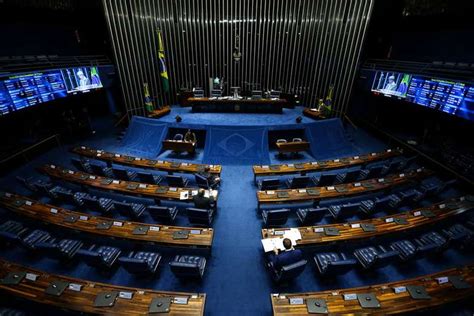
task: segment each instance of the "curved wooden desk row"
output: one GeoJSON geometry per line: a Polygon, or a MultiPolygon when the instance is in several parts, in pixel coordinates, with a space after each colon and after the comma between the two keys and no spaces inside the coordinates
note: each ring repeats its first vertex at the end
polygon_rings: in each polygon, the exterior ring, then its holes
{"type": "Polygon", "coordinates": [[[213,239],[213,228],[202,228],[180,227],[151,224],[119,220],[115,220],[104,217],[91,216],[87,214],[73,211],[37,201],[24,196],[8,193],[0,192],[0,205],[1,205],[18,214],[32,219],[64,228],[95,235],[123,239],[138,242],[156,243],[165,246],[203,248],[211,248],[213,239]]]}
{"type": "Polygon", "coordinates": [[[191,293],[169,292],[119,286],[95,282],[58,275],[48,273],[2,260],[0,260],[0,291],[4,294],[61,309],[90,314],[125,315],[143,315],[159,313],[161,309],[164,315],[203,315],[204,311],[206,295],[199,293],[191,293]]]}
{"type": "Polygon", "coordinates": [[[85,146],[81,146],[70,149],[74,153],[86,157],[104,161],[108,163],[113,163],[125,165],[132,167],[152,169],[164,171],[172,173],[174,172],[183,173],[196,173],[202,171],[206,166],[210,166],[210,172],[214,174],[220,174],[222,169],[220,165],[209,165],[167,161],[147,159],[138,157],[135,157],[89,148],[85,146]]]}
{"type": "MultiPolygon", "coordinates": [[[[464,196],[459,198],[446,201],[429,207],[421,208],[389,216],[353,222],[304,227],[297,228],[301,235],[302,239],[297,242],[298,246],[317,246],[335,242],[352,241],[364,239],[414,229],[426,225],[432,224],[472,210],[474,209],[474,196],[464,196]]],[[[273,229],[262,229],[262,238],[275,238],[283,235],[289,228],[277,228],[273,229]]]]}
{"type": "MultiPolygon", "coordinates": [[[[86,173],[79,171],[75,171],[54,165],[45,165],[39,168],[39,171],[53,178],[81,185],[85,185],[99,189],[113,191],[125,194],[149,197],[159,200],[165,199],[186,202],[192,202],[192,196],[198,193],[198,188],[179,188],[164,186],[128,181],[111,179],[86,173]]],[[[217,190],[212,190],[216,202],[218,197],[218,193],[217,190]]]]}
{"type": "Polygon", "coordinates": [[[402,153],[400,149],[388,149],[384,151],[376,153],[371,153],[366,155],[347,157],[338,159],[294,164],[270,165],[254,165],[253,168],[254,176],[260,176],[275,175],[297,173],[315,172],[333,169],[349,167],[369,163],[394,157],[399,155],[402,153]]]}
{"type": "Polygon", "coordinates": [[[363,194],[388,189],[394,186],[414,181],[433,174],[433,172],[420,167],[419,169],[411,171],[407,173],[393,174],[387,176],[383,178],[365,180],[363,181],[332,186],[320,187],[316,187],[301,189],[272,190],[262,191],[257,191],[258,205],[263,204],[268,204],[317,200],[328,198],[335,198],[359,194],[363,194]]]}
{"type": "Polygon", "coordinates": [[[403,313],[419,311],[467,298],[474,294],[474,265],[452,269],[412,279],[363,287],[307,293],[279,294],[271,294],[271,298],[274,315],[309,315],[313,313],[340,315],[359,315],[374,314],[381,315],[403,313]]]}
{"type": "Polygon", "coordinates": [[[320,111],[319,111],[315,109],[309,108],[305,108],[303,111],[303,115],[318,120],[316,119],[321,119],[325,118],[320,111]]]}
{"type": "Polygon", "coordinates": [[[159,118],[168,114],[172,111],[171,110],[170,106],[164,106],[161,108],[155,109],[148,113],[148,117],[153,118],[159,118]]]}

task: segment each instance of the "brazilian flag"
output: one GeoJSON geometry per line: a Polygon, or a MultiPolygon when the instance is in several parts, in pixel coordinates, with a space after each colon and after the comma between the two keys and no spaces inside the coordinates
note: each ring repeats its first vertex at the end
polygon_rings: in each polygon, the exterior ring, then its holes
{"type": "Polygon", "coordinates": [[[160,66],[160,75],[162,80],[163,88],[163,89],[165,93],[169,92],[169,80],[165,62],[165,55],[161,32],[160,30],[157,30],[158,36],[159,45],[159,49],[158,53],[160,66]]]}
{"type": "Polygon", "coordinates": [[[148,112],[152,112],[154,109],[153,103],[149,92],[148,83],[144,83],[144,91],[145,107],[148,112]]]}

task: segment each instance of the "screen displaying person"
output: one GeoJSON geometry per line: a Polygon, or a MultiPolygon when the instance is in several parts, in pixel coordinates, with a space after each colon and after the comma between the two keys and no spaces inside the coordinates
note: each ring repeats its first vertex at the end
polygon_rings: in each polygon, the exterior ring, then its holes
{"type": "Polygon", "coordinates": [[[384,89],[390,91],[396,91],[397,89],[397,83],[395,81],[395,77],[394,75],[390,75],[388,78],[388,82],[385,87],[384,89]]]}
{"type": "Polygon", "coordinates": [[[77,88],[81,90],[88,89],[90,84],[90,82],[89,78],[87,78],[82,70],[78,70],[76,74],[79,79],[78,83],[78,87],[77,88]]]}

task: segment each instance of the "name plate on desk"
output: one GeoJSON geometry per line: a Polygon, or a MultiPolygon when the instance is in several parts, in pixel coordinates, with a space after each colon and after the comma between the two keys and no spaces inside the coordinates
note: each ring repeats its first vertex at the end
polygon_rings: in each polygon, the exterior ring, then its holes
{"type": "Polygon", "coordinates": [[[285,231],[283,230],[279,230],[281,231],[274,231],[274,235],[277,236],[281,236],[285,234],[285,231]]]}
{"type": "Polygon", "coordinates": [[[175,297],[173,301],[173,303],[178,304],[184,305],[188,304],[188,297],[175,297]]]}
{"type": "Polygon", "coordinates": [[[32,273],[26,273],[25,278],[26,279],[34,282],[35,281],[38,279],[39,275],[32,273]]]}
{"type": "Polygon", "coordinates": [[[303,305],[304,303],[304,299],[301,297],[294,297],[296,298],[291,298],[289,299],[290,305],[303,305]]]}
{"type": "Polygon", "coordinates": [[[357,300],[357,294],[353,293],[349,294],[343,294],[343,299],[346,301],[353,300],[357,300]]]}

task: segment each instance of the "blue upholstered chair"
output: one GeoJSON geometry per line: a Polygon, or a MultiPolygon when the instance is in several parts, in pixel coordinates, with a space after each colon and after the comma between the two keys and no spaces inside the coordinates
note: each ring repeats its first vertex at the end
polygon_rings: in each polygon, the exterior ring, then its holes
{"type": "Polygon", "coordinates": [[[335,183],[337,176],[337,174],[333,174],[323,173],[318,177],[320,178],[314,178],[314,182],[318,185],[316,186],[325,186],[332,185],[335,183]]]}
{"type": "Polygon", "coordinates": [[[364,169],[363,168],[360,172],[360,180],[375,178],[379,176],[380,176],[381,173],[383,169],[383,166],[371,166],[364,169]]]}
{"type": "Polygon", "coordinates": [[[113,177],[113,173],[111,168],[103,166],[103,165],[96,162],[92,162],[92,160],[89,164],[90,167],[92,171],[92,173],[101,176],[111,178],[113,177]]]}
{"type": "Polygon", "coordinates": [[[167,175],[166,177],[168,185],[171,187],[178,187],[182,188],[186,187],[188,183],[188,179],[181,176],[171,175],[167,175]]]}
{"type": "Polygon", "coordinates": [[[176,206],[172,207],[158,206],[152,205],[154,206],[147,206],[147,210],[153,219],[157,221],[172,222],[174,221],[178,213],[178,210],[176,206]]]}
{"type": "Polygon", "coordinates": [[[146,209],[146,206],[142,204],[138,203],[129,203],[125,201],[120,202],[118,201],[113,201],[113,208],[117,211],[124,215],[137,219],[140,218],[146,209]]]}
{"type": "Polygon", "coordinates": [[[306,188],[310,183],[311,178],[308,176],[296,176],[292,178],[291,178],[286,181],[288,188],[293,189],[302,188],[306,188]]]}
{"type": "Polygon", "coordinates": [[[187,208],[186,212],[188,219],[191,224],[202,225],[208,227],[210,226],[213,220],[214,210],[214,209],[187,208]]]}
{"type": "Polygon", "coordinates": [[[84,202],[84,207],[88,208],[88,209],[101,211],[102,213],[106,213],[110,212],[113,208],[113,200],[106,198],[99,198],[88,195],[87,195],[82,198],[83,204],[84,202]]]}
{"type": "Polygon", "coordinates": [[[375,199],[371,200],[365,200],[360,202],[359,212],[363,215],[368,216],[370,216],[375,213],[388,210],[390,207],[389,205],[394,195],[388,195],[390,196],[376,197],[375,199]]]}
{"type": "Polygon", "coordinates": [[[121,253],[120,249],[116,247],[104,246],[94,244],[87,249],[79,249],[77,252],[77,257],[84,261],[87,265],[96,267],[101,268],[110,269],[114,265],[118,258],[121,253]]]}
{"type": "Polygon", "coordinates": [[[328,208],[329,212],[333,217],[335,219],[343,218],[348,217],[355,215],[358,210],[359,210],[360,204],[359,202],[355,202],[353,203],[349,203],[337,205],[332,205],[328,208]]]}
{"type": "Polygon", "coordinates": [[[27,230],[28,229],[24,227],[22,223],[15,221],[11,220],[7,220],[9,221],[3,222],[0,226],[0,240],[7,243],[19,241],[21,241],[21,237],[27,230]]]}
{"type": "Polygon", "coordinates": [[[318,207],[316,208],[301,208],[296,211],[296,214],[301,224],[311,224],[320,222],[323,218],[328,212],[328,209],[324,207],[318,207]]]}
{"type": "Polygon", "coordinates": [[[383,246],[379,246],[375,247],[371,246],[369,247],[361,248],[354,250],[354,255],[357,259],[364,269],[374,269],[383,267],[389,265],[398,261],[399,255],[397,251],[391,250],[386,250],[383,246]]]}
{"type": "Polygon", "coordinates": [[[278,189],[278,188],[280,185],[280,179],[276,178],[268,178],[266,179],[260,179],[256,181],[258,189],[261,190],[273,190],[278,189]]]}
{"type": "Polygon", "coordinates": [[[336,181],[334,182],[341,183],[348,183],[357,181],[357,180],[360,176],[360,170],[358,169],[354,170],[352,170],[345,172],[336,174],[336,181]]]}
{"type": "Polygon", "coordinates": [[[262,216],[264,224],[267,227],[279,226],[284,225],[287,221],[290,211],[289,209],[277,209],[275,210],[263,210],[262,212],[262,216]]]}
{"type": "Polygon", "coordinates": [[[71,161],[73,165],[77,170],[82,171],[88,173],[93,173],[93,171],[88,160],[79,158],[72,158],[71,161]]]}
{"type": "Polygon", "coordinates": [[[163,177],[158,175],[153,175],[153,174],[149,172],[139,171],[141,172],[137,172],[138,179],[142,182],[152,184],[159,184],[163,179],[163,177]]]}
{"type": "Polygon", "coordinates": [[[318,270],[321,275],[341,275],[346,273],[356,267],[357,261],[354,259],[347,258],[347,257],[344,253],[328,252],[324,252],[322,253],[316,253],[314,257],[315,262],[318,270]]]}
{"type": "Polygon", "coordinates": [[[36,250],[36,244],[42,242],[44,242],[52,238],[49,232],[44,231],[44,230],[37,229],[28,233],[22,238],[21,243],[27,248],[32,250],[36,250]]]}
{"type": "Polygon", "coordinates": [[[113,167],[112,166],[112,171],[115,177],[118,179],[126,181],[137,181],[137,173],[134,171],[130,171],[123,168],[113,167]]]}
{"type": "Polygon", "coordinates": [[[281,267],[282,268],[278,270],[273,268],[273,266],[270,266],[270,270],[272,277],[273,280],[277,283],[282,283],[287,282],[299,276],[304,270],[306,266],[307,262],[308,261],[304,259],[299,261],[292,264],[281,267]]]}
{"type": "Polygon", "coordinates": [[[154,252],[131,251],[127,256],[123,256],[119,258],[119,261],[122,267],[123,267],[130,273],[135,274],[148,275],[152,275],[156,273],[158,269],[162,256],[161,254],[154,252]]]}
{"type": "Polygon", "coordinates": [[[73,258],[77,252],[83,245],[82,241],[71,239],[60,239],[58,240],[53,238],[45,241],[39,242],[35,244],[36,249],[45,255],[55,258],[68,260],[73,258]]]}
{"type": "Polygon", "coordinates": [[[205,271],[206,265],[206,259],[200,256],[182,255],[176,255],[174,259],[169,263],[171,270],[176,277],[181,278],[189,278],[187,279],[195,278],[202,279],[205,271]]]}

